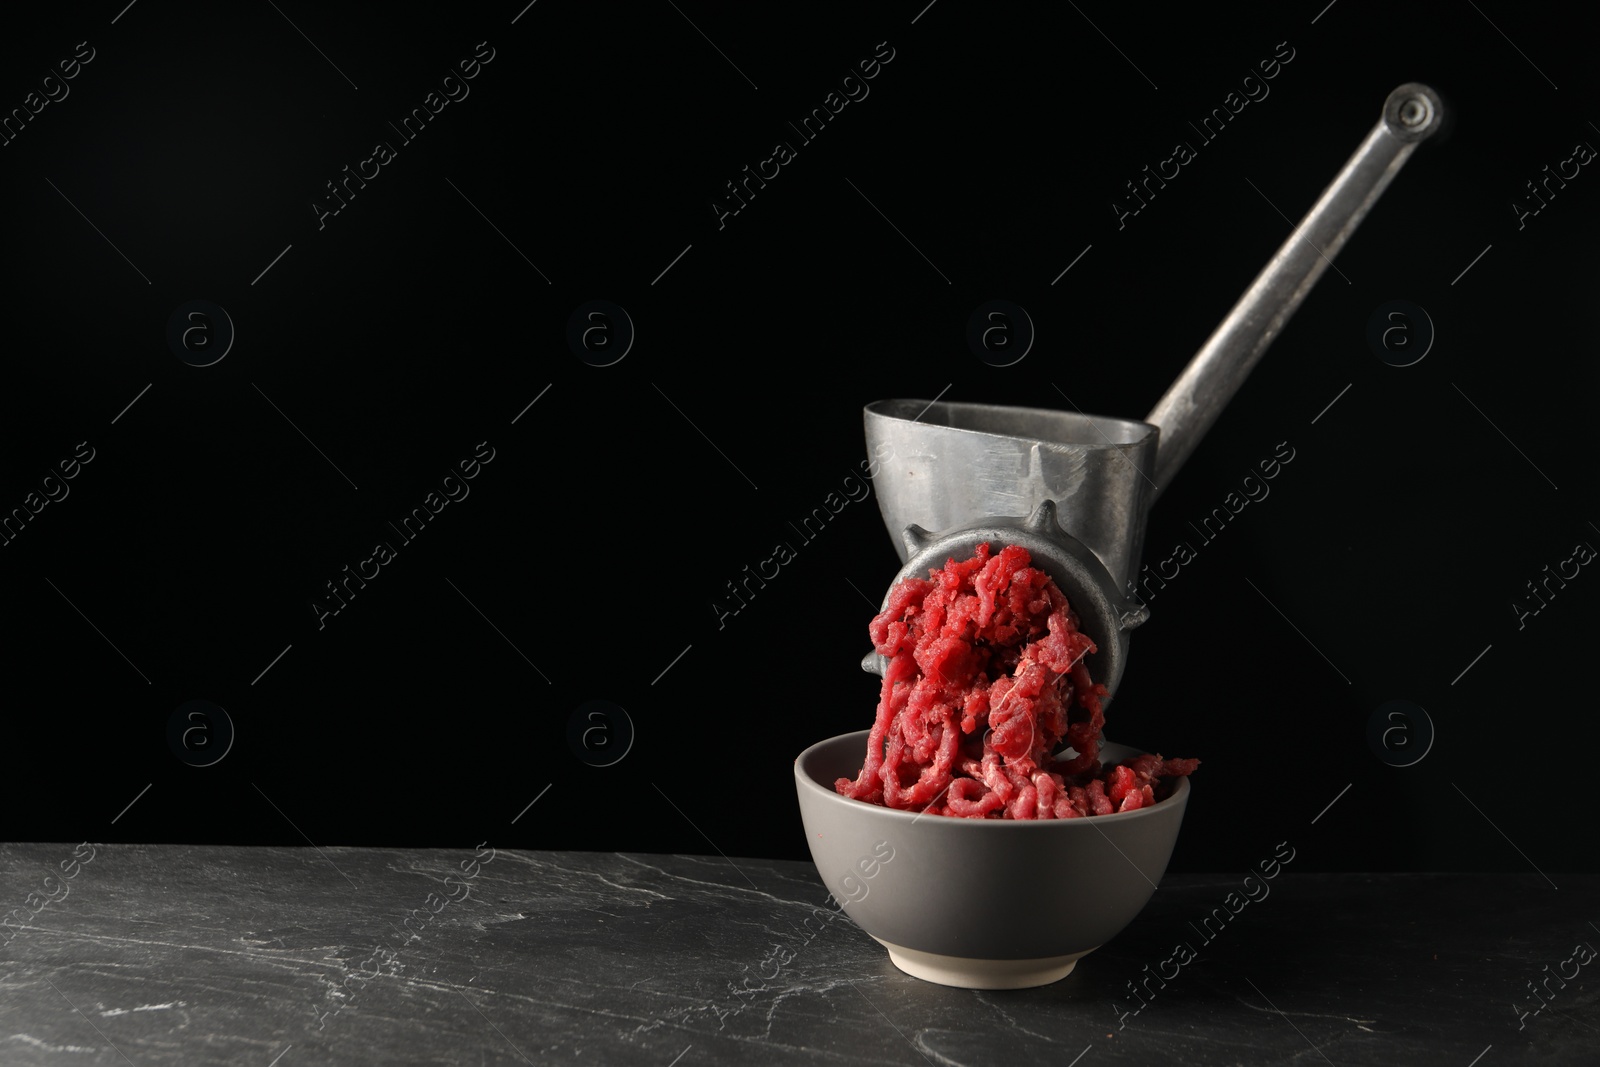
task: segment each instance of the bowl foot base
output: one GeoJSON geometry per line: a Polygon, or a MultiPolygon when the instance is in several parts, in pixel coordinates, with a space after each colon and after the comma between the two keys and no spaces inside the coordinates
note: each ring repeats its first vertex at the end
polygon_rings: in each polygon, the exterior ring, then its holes
{"type": "Polygon", "coordinates": [[[968,958],[930,953],[893,944],[874,937],[887,949],[892,962],[903,972],[932,983],[966,989],[1016,989],[1038,987],[1056,982],[1070,974],[1079,959],[1095,949],[1058,956],[1027,959],[1003,960],[968,958]]]}

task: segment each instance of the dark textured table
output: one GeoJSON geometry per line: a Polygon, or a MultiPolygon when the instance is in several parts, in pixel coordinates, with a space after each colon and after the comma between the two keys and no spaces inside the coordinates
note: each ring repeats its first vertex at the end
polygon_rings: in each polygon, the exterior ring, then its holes
{"type": "Polygon", "coordinates": [[[1243,876],[1170,875],[1135,924],[1054,986],[1012,992],[974,992],[931,985],[898,972],[878,945],[835,909],[809,864],[714,857],[516,851],[28,844],[0,846],[0,889],[12,914],[0,930],[0,1064],[104,1064],[520,1064],[1000,1064],[1416,1064],[1491,1067],[1512,1063],[1600,1064],[1600,966],[1587,946],[1600,945],[1600,877],[1565,875],[1330,875],[1284,872],[1254,901],[1238,896],[1243,876]]]}

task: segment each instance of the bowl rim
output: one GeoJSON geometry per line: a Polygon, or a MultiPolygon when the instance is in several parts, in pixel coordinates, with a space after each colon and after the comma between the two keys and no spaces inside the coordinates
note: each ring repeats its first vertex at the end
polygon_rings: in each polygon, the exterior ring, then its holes
{"type": "MultiPolygon", "coordinates": [[[[1008,832],[1041,832],[1041,828],[1089,823],[1099,827],[1109,822],[1162,817],[1174,807],[1182,809],[1186,806],[1190,787],[1187,776],[1178,776],[1171,795],[1150,806],[1131,811],[1067,819],[983,819],[945,816],[937,816],[931,825],[1009,827],[1008,832]]],[[[825,746],[844,744],[849,739],[855,739],[863,747],[872,730],[864,729],[834,736],[812,744],[795,757],[794,772],[797,790],[808,791],[825,802],[837,802],[860,810],[863,816],[916,821],[921,819],[927,812],[912,812],[870,803],[841,795],[832,786],[819,783],[804,767],[805,762],[825,746]]],[[[1136,747],[1113,742],[1106,743],[1140,752],[1136,747]]]]}

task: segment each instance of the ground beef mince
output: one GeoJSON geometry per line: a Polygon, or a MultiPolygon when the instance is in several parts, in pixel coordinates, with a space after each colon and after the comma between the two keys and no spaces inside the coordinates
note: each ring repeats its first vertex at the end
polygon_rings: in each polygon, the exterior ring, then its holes
{"type": "Polygon", "coordinates": [[[1028,819],[1071,818],[1134,810],[1155,803],[1159,778],[1192,774],[1199,760],[1143,755],[1108,769],[1099,761],[1105,687],[1092,681],[1083,659],[1097,650],[1061,591],[1021,546],[1007,546],[996,556],[985,542],[970,560],[950,560],[926,580],[909,577],[894,585],[886,608],[868,628],[876,651],[888,660],[875,721],[868,739],[865,763],[856,779],[838,778],[835,788],[844,796],[897,809],[960,817],[1028,819]]]}

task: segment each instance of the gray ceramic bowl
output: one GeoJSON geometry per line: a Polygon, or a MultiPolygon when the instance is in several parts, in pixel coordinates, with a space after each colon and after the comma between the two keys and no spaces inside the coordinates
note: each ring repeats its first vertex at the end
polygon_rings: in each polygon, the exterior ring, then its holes
{"type": "MultiPolygon", "coordinates": [[[[968,819],[910,813],[846,798],[834,791],[835,779],[857,776],[864,761],[868,730],[824,740],[804,751],[795,762],[795,780],[806,835],[818,873],[850,918],[887,948],[892,961],[903,971],[934,983],[969,988],[1023,988],[1055,982],[1070,973],[1078,959],[1122,931],[1145,906],[1163,875],[1178,835],[1191,786],[1179,777],[1170,796],[1151,807],[1124,813],[1066,820],[1017,821],[968,819]]],[[[1141,754],[1128,746],[1107,744],[1101,756],[1107,764],[1141,754]]]]}

